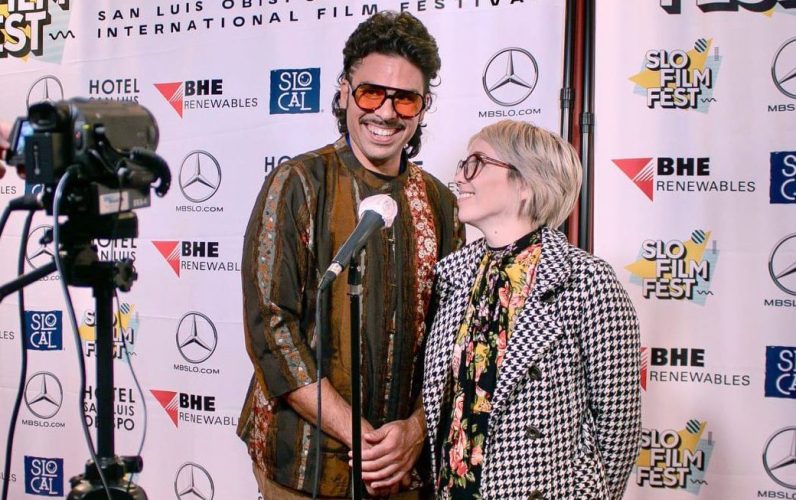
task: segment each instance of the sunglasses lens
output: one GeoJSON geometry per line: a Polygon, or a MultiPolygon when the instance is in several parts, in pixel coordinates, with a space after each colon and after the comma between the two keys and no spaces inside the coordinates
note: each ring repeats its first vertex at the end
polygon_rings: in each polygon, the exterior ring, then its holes
{"type": "Polygon", "coordinates": [[[363,84],[356,88],[354,92],[354,98],[357,105],[362,109],[366,111],[373,111],[379,108],[383,103],[386,98],[386,89],[371,85],[363,84]]]}
{"type": "Polygon", "coordinates": [[[423,105],[423,97],[413,92],[397,91],[394,95],[393,100],[395,111],[400,115],[406,117],[413,117],[418,115],[422,111],[423,105]]]}

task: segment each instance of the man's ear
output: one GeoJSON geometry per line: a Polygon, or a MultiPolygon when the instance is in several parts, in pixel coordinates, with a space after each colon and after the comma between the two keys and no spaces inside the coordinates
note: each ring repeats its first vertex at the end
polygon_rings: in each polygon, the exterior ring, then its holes
{"type": "Polygon", "coordinates": [[[348,104],[348,100],[350,93],[349,85],[348,80],[342,79],[339,86],[340,96],[339,94],[338,102],[339,108],[344,110],[347,109],[348,104]]]}

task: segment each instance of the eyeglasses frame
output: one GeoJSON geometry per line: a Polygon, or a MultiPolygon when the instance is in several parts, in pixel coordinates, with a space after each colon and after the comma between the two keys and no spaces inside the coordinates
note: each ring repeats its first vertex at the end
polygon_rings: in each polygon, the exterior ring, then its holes
{"type": "Polygon", "coordinates": [[[518,170],[514,165],[490,157],[480,152],[474,152],[466,157],[465,159],[459,161],[457,165],[457,172],[461,170],[465,180],[469,182],[473,180],[480,173],[483,168],[483,165],[492,165],[511,170],[518,171],[518,170]],[[472,157],[475,157],[477,161],[476,166],[471,176],[468,176],[464,167],[472,157]]]}

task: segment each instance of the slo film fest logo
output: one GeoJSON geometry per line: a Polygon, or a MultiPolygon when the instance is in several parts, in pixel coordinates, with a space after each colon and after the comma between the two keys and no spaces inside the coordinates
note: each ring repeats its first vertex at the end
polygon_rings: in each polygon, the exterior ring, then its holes
{"type": "Polygon", "coordinates": [[[234,110],[257,108],[259,98],[251,96],[241,96],[229,97],[224,90],[224,81],[220,79],[204,79],[162,83],[154,83],[155,87],[182,119],[185,110],[197,111],[234,110]]]}
{"type": "Polygon", "coordinates": [[[642,296],[646,299],[654,298],[665,300],[686,300],[699,305],[704,305],[707,297],[714,294],[711,290],[712,280],[719,254],[715,240],[711,240],[711,231],[694,230],[689,240],[646,240],[642,242],[638,259],[624,268],[631,273],[630,283],[641,286],[642,296]]]}
{"type": "Polygon", "coordinates": [[[713,48],[713,40],[701,38],[695,42],[693,49],[687,51],[679,49],[674,50],[656,49],[647,51],[643,69],[629,79],[636,84],[634,93],[645,96],[647,107],[651,109],[693,109],[707,114],[711,103],[717,101],[713,97],[713,91],[721,62],[718,47],[713,48]],[[714,54],[709,54],[712,47],[714,54]]]}
{"type": "Polygon", "coordinates": [[[179,422],[189,423],[199,425],[235,427],[238,421],[237,416],[227,415],[220,415],[216,413],[216,400],[215,396],[184,393],[166,390],[151,389],[150,391],[165,411],[175,427],[179,427],[179,422]]]}
{"type": "MultiPolygon", "coordinates": [[[[134,304],[126,303],[120,303],[118,313],[113,315],[112,324],[113,358],[127,361],[128,356],[135,356],[135,348],[140,332],[140,324],[139,315],[134,304]]],[[[96,356],[96,312],[92,309],[85,311],[78,328],[80,337],[83,342],[85,355],[89,357],[96,356]]]]}
{"type": "MultiPolygon", "coordinates": [[[[138,423],[138,404],[137,397],[139,393],[133,387],[123,387],[118,385],[113,387],[113,415],[112,424],[115,430],[120,431],[134,431],[138,423]]],[[[90,428],[97,428],[98,424],[97,415],[97,405],[95,387],[88,385],[84,394],[83,405],[83,415],[86,425],[90,428]]]]}
{"type": "Polygon", "coordinates": [[[301,69],[279,69],[270,71],[270,114],[291,114],[314,113],[320,112],[320,68],[305,68],[301,69]]]}
{"type": "Polygon", "coordinates": [[[765,397],[781,398],[788,399],[796,399],[796,347],[790,346],[766,346],[766,353],[765,397]]]}
{"type": "Polygon", "coordinates": [[[539,69],[537,61],[530,51],[517,47],[509,47],[500,50],[490,57],[486,64],[482,74],[482,84],[484,92],[490,100],[505,109],[478,110],[479,118],[513,117],[537,115],[541,114],[541,108],[525,107],[517,108],[531,96],[537,85],[539,77],[539,69]]]}
{"type": "MultiPolygon", "coordinates": [[[[743,12],[750,12],[763,13],[770,16],[773,12],[784,12],[788,9],[792,9],[796,8],[796,4],[791,0],[690,0],[690,3],[695,5],[702,13],[743,12]]],[[[683,0],[660,0],[660,7],[668,13],[677,15],[682,14],[682,8],[683,0]]],[[[689,0],[685,1],[689,4],[689,0]]]]}
{"type": "Polygon", "coordinates": [[[220,259],[219,241],[152,241],[153,244],[177,276],[181,278],[181,271],[214,272],[240,272],[239,262],[220,259]]]}
{"type": "Polygon", "coordinates": [[[711,431],[705,436],[707,422],[691,418],[683,429],[675,430],[642,429],[639,455],[634,468],[636,485],[655,488],[684,490],[693,495],[699,495],[701,487],[708,484],[705,477],[714,447],[711,431]]]}
{"type": "Polygon", "coordinates": [[[612,161],[636,186],[650,201],[654,201],[655,193],[754,193],[756,189],[755,180],[739,180],[713,179],[711,171],[711,157],[643,157],[637,158],[612,159],[612,161]]]}
{"type": "Polygon", "coordinates": [[[642,346],[641,353],[640,384],[645,392],[652,383],[699,384],[729,387],[749,387],[751,382],[751,376],[746,373],[733,373],[712,369],[706,366],[707,351],[701,348],[687,347],[652,347],[642,346]]]}
{"type": "Polygon", "coordinates": [[[33,495],[53,497],[63,497],[64,493],[64,473],[63,458],[36,457],[27,455],[24,457],[25,479],[25,493],[29,495],[33,495]]]}
{"type": "Polygon", "coordinates": [[[8,0],[0,4],[0,59],[11,56],[25,60],[30,56],[34,56],[46,62],[60,63],[66,40],[75,38],[74,33],[68,29],[69,21],[69,0],[8,0]]]}

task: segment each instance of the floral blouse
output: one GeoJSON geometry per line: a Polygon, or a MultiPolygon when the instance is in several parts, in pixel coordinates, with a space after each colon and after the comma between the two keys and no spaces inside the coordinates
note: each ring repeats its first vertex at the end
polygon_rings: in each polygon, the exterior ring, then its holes
{"type": "Polygon", "coordinates": [[[437,483],[437,490],[442,498],[463,499],[481,499],[479,488],[491,407],[491,398],[496,386],[499,370],[504,358],[516,316],[531,293],[535,279],[536,268],[541,256],[541,231],[537,230],[504,247],[495,249],[489,248],[480,263],[463,321],[458,331],[453,348],[450,404],[443,411],[450,429],[439,451],[441,468],[437,483]]]}

